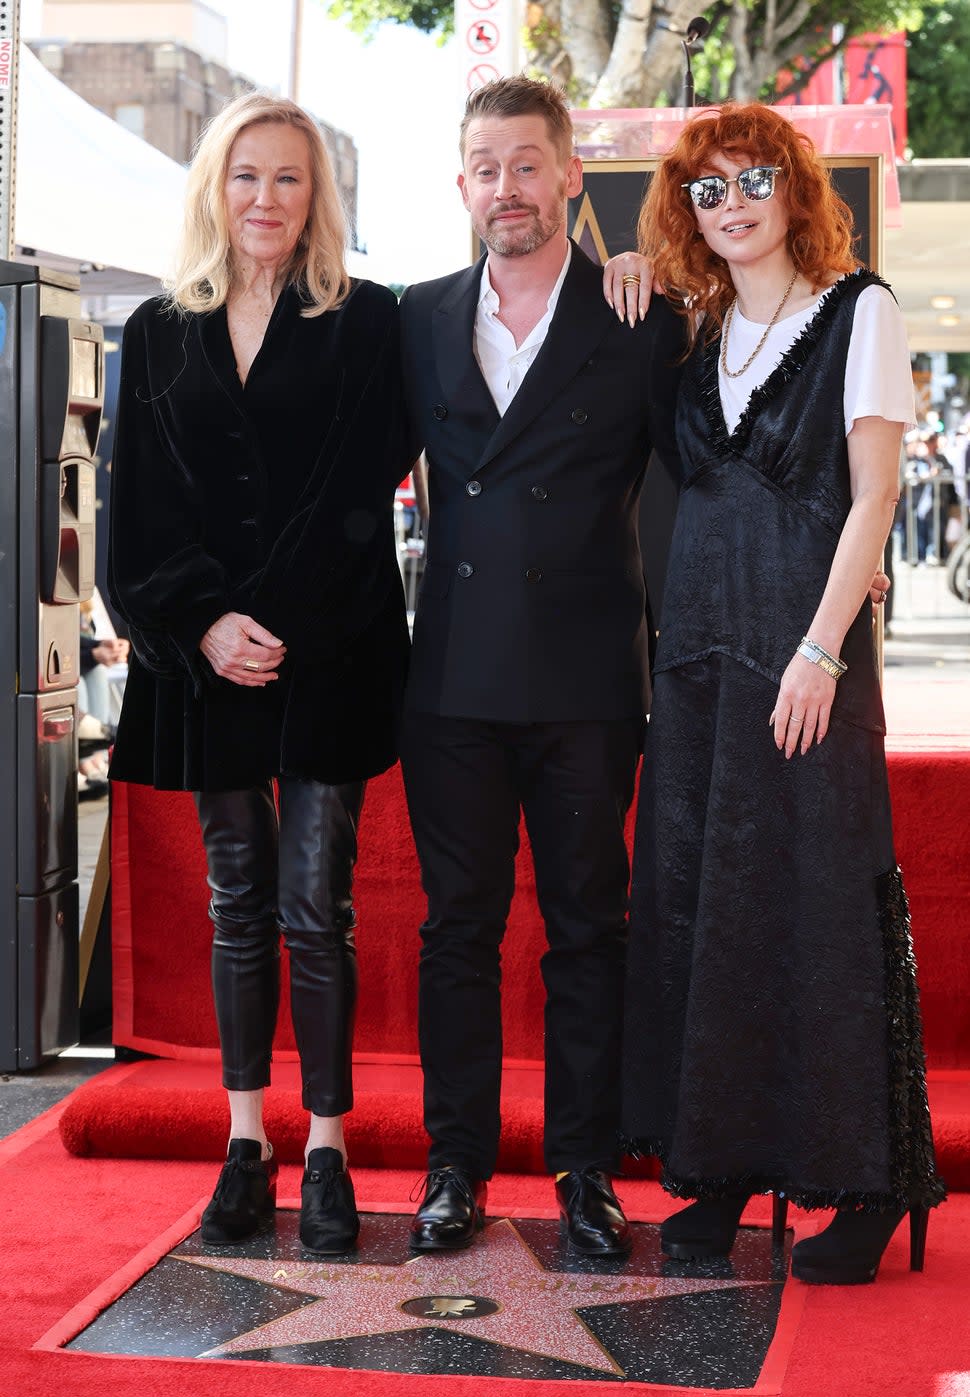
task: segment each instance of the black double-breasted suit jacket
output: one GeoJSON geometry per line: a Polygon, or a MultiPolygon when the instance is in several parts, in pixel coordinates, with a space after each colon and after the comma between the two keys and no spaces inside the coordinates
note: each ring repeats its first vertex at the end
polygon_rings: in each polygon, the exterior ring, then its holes
{"type": "Polygon", "coordinates": [[[637,521],[639,494],[651,449],[675,470],[673,415],[684,345],[682,320],[662,298],[655,297],[645,320],[631,329],[605,304],[599,270],[576,246],[545,341],[504,416],[499,415],[472,350],[483,263],[448,277],[409,288],[402,302],[402,341],[406,394],[411,426],[428,455],[431,518],[427,557],[415,627],[407,703],[413,711],[516,723],[628,718],[645,713],[648,690],[648,639],[637,521]]]}

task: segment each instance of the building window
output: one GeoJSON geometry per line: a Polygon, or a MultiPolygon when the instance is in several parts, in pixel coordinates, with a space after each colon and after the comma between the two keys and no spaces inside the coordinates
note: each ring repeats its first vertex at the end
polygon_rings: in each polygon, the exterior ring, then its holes
{"type": "Polygon", "coordinates": [[[145,130],[145,112],[143,104],[139,103],[119,104],[115,110],[115,120],[126,129],[144,140],[145,130]]]}

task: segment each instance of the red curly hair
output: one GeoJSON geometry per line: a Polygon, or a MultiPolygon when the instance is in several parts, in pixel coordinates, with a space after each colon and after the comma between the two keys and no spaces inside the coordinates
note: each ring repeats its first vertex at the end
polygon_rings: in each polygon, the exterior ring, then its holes
{"type": "Polygon", "coordinates": [[[703,319],[706,341],[716,337],[735,292],[726,260],[712,252],[700,232],[689,192],[680,186],[709,171],[711,157],[718,154],[779,167],[778,187],[789,213],[788,250],[797,269],[819,291],[836,275],[851,272],[860,264],[851,251],[853,238],[851,210],[832,187],[827,171],[809,137],[775,109],[760,103],[729,103],[699,112],[687,125],[653,177],[638,220],[639,250],[653,262],[655,275],[666,288],[669,300],[688,316],[690,345],[694,345],[703,319]]]}

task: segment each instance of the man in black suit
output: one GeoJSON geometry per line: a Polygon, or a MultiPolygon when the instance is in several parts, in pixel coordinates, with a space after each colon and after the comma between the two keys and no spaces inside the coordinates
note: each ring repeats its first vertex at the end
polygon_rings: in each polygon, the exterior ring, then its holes
{"type": "Polygon", "coordinates": [[[486,1187],[498,1153],[501,1058],[500,947],[511,897],[520,809],[526,818],[549,947],[541,962],[545,986],[545,1151],[572,1246],[589,1254],[623,1254],[631,1238],[609,1177],[617,1152],[620,1022],[628,879],[624,822],[632,797],[647,700],[648,640],[636,518],[640,487],[651,448],[673,463],[673,414],[684,342],[680,319],[662,298],[655,298],[645,319],[628,328],[604,300],[601,273],[565,235],[566,201],[583,187],[567,108],[556,88],[510,77],[472,93],[462,126],[459,187],[488,255],[472,269],[409,289],[401,304],[408,407],[428,457],[431,523],[406,707],[402,765],[429,909],[420,962],[419,1027],[430,1150],[426,1193],[410,1230],[415,1250],[467,1246],[483,1221],[486,1187]]]}

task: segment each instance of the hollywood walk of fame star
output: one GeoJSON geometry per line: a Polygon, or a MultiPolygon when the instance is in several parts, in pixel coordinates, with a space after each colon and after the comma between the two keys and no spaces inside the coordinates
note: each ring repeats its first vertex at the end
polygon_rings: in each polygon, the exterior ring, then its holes
{"type": "Polygon", "coordinates": [[[448,1324],[480,1339],[541,1356],[620,1376],[624,1372],[587,1328],[577,1311],[586,1307],[652,1299],[700,1291],[729,1289],[751,1281],[640,1276],[619,1271],[603,1275],[545,1270],[509,1219],[488,1224],[482,1242],[467,1252],[417,1256],[398,1266],[360,1262],[351,1266],[325,1260],[297,1262],[261,1259],[182,1257],[186,1263],[257,1280],[303,1295],[317,1295],[319,1300],[233,1338],[199,1356],[212,1357],[283,1346],[339,1340],[448,1324]],[[444,1297],[482,1297],[497,1303],[497,1310],[465,1318],[466,1306],[449,1318],[440,1311],[459,1308],[433,1304],[444,1297]],[[423,1313],[403,1312],[401,1304],[426,1296],[429,1302],[423,1313]]]}

